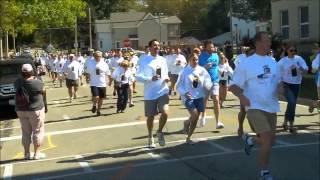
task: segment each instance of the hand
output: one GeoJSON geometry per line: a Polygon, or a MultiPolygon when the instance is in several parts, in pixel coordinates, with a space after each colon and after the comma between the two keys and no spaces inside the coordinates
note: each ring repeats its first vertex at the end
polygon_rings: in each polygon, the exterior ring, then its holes
{"type": "Polygon", "coordinates": [[[188,99],[191,99],[192,97],[190,93],[188,92],[183,95],[188,99]]]}
{"type": "Polygon", "coordinates": [[[171,82],[170,81],[170,79],[165,79],[164,81],[167,83],[171,82]]]}
{"type": "Polygon", "coordinates": [[[212,63],[209,63],[205,65],[206,69],[208,69],[212,67],[212,63]]]}
{"type": "Polygon", "coordinates": [[[159,75],[156,75],[152,77],[152,81],[156,81],[160,79],[159,75]]]}
{"type": "Polygon", "coordinates": [[[239,95],[240,104],[246,106],[250,106],[250,102],[248,98],[246,96],[242,95],[240,97],[239,95]]]}

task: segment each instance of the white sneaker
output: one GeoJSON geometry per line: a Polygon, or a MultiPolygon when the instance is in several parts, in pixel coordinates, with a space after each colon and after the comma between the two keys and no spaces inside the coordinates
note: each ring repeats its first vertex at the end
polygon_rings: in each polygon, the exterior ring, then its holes
{"type": "Polygon", "coordinates": [[[154,142],[154,138],[152,137],[148,139],[148,147],[151,148],[156,148],[156,144],[154,142]]]}
{"type": "Polygon", "coordinates": [[[199,127],[204,127],[206,123],[206,121],[205,117],[200,117],[199,122],[199,127]]]}
{"type": "Polygon", "coordinates": [[[164,136],[162,132],[157,132],[158,142],[160,146],[165,146],[165,141],[164,136]]]}
{"type": "Polygon", "coordinates": [[[224,128],[224,124],[222,122],[218,121],[218,123],[216,125],[216,129],[220,129],[224,128]]]}

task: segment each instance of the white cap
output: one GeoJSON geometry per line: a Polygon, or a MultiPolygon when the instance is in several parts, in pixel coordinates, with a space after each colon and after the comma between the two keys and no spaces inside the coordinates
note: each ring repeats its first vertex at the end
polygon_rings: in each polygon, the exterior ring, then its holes
{"type": "Polygon", "coordinates": [[[69,57],[75,57],[75,55],[73,54],[69,54],[69,57]]]}
{"type": "Polygon", "coordinates": [[[24,72],[29,72],[33,71],[33,66],[32,68],[31,64],[23,64],[21,69],[23,73],[24,72]]]}

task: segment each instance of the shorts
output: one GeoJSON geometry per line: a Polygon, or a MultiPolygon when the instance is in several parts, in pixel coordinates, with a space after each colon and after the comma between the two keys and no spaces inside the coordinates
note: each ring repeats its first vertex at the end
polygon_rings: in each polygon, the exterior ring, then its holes
{"type": "Polygon", "coordinates": [[[204,98],[199,98],[197,99],[187,99],[184,104],[187,109],[190,110],[196,109],[199,112],[204,112],[204,98]]]}
{"type": "Polygon", "coordinates": [[[90,87],[91,89],[91,93],[93,97],[99,96],[99,98],[101,98],[105,99],[106,97],[106,87],[100,87],[92,86],[90,87]]]}
{"type": "Polygon", "coordinates": [[[79,81],[78,80],[66,79],[66,86],[69,88],[74,87],[78,87],[79,85],[79,81]]]}
{"type": "Polygon", "coordinates": [[[144,102],[145,116],[148,117],[154,116],[161,112],[161,113],[169,110],[169,98],[168,94],[164,94],[166,95],[161,96],[158,98],[154,100],[145,100],[144,102]]]}
{"type": "Polygon", "coordinates": [[[219,84],[215,83],[214,82],[213,86],[212,86],[210,91],[204,91],[207,93],[205,93],[207,97],[210,96],[214,96],[212,95],[217,96],[219,96],[219,84]]]}
{"type": "Polygon", "coordinates": [[[247,118],[253,131],[258,134],[265,132],[271,132],[275,133],[276,132],[277,114],[275,113],[271,113],[264,111],[256,109],[249,109],[247,112],[247,118]]]}
{"type": "Polygon", "coordinates": [[[228,85],[227,80],[220,80],[219,83],[219,85],[223,86],[227,86],[228,85]]]}
{"type": "Polygon", "coordinates": [[[169,76],[171,83],[176,83],[179,75],[177,74],[169,74],[169,76]]]}

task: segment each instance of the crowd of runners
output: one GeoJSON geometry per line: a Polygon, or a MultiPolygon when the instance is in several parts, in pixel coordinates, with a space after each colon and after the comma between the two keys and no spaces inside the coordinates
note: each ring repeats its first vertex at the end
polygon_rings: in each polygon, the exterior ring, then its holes
{"type": "MultiPolygon", "coordinates": [[[[234,60],[228,60],[225,49],[216,47],[212,41],[205,41],[202,45],[187,52],[183,51],[178,47],[169,47],[158,53],[161,49],[159,41],[155,39],[150,41],[144,53],[138,55],[131,51],[116,50],[105,52],[96,51],[90,49],[88,55],[84,56],[71,54],[53,54],[36,56],[35,60],[38,65],[37,71],[47,71],[55,87],[64,87],[64,82],[68,90],[70,104],[77,98],[78,87],[88,83],[91,89],[92,101],[91,111],[98,116],[102,115],[101,108],[106,97],[106,88],[110,85],[110,90],[117,99],[116,113],[124,113],[128,105],[130,107],[134,106],[134,93],[136,93],[136,82],[144,84],[144,110],[147,121],[148,139],[147,144],[149,148],[156,148],[153,132],[153,126],[154,117],[160,113],[159,126],[156,132],[159,146],[165,146],[166,142],[162,131],[167,121],[170,104],[170,96],[179,96],[189,115],[189,119],[182,123],[182,133],[186,133],[186,143],[193,144],[192,135],[199,121],[199,126],[203,127],[206,123],[206,107],[212,98],[214,117],[216,124],[216,129],[223,129],[224,125],[219,118],[220,110],[224,105],[228,90],[239,98],[241,107],[238,116],[239,125],[237,131],[244,143],[245,153],[249,156],[253,146],[258,143],[260,147],[258,158],[261,171],[260,175],[261,179],[272,179],[268,166],[268,161],[271,148],[275,141],[277,117],[276,113],[280,111],[278,99],[279,93],[288,101],[282,125],[283,129],[293,134],[297,133],[294,124],[296,105],[303,74],[308,73],[308,67],[304,59],[297,54],[297,50],[294,44],[287,44],[280,60],[276,61],[272,55],[270,38],[266,32],[260,32],[245,46],[241,48],[241,52],[234,60]],[[243,125],[246,115],[251,128],[258,136],[250,136],[243,131],[243,125]]],[[[317,74],[316,79],[318,94],[320,100],[320,50],[319,43],[312,64],[312,71],[317,74]]],[[[30,157],[28,146],[30,146],[30,133],[22,133],[28,137],[23,138],[26,158],[30,157]]],[[[34,132],[34,139],[41,139],[32,141],[41,145],[43,133],[34,132]]],[[[319,101],[315,101],[310,106],[309,111],[313,112],[314,108],[319,108],[319,101]]],[[[22,131],[31,131],[34,129],[26,130],[22,127],[22,131]]],[[[30,71],[30,67],[21,70],[30,71]]],[[[39,121],[45,121],[43,116],[39,121]]]]}

